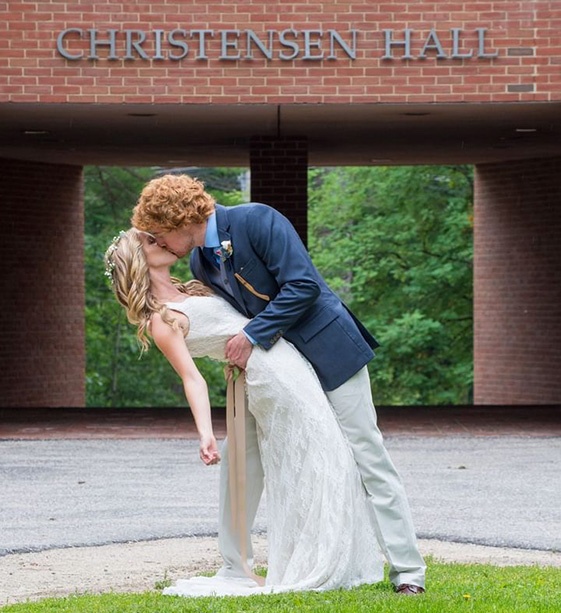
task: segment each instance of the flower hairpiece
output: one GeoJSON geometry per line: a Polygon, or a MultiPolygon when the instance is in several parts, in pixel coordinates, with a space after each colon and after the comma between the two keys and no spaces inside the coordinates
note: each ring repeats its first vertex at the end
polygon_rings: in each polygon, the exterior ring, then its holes
{"type": "Polygon", "coordinates": [[[120,231],[118,235],[113,238],[111,243],[106,253],[105,262],[106,265],[104,275],[110,279],[112,285],[113,283],[113,272],[115,268],[115,263],[113,259],[113,254],[118,247],[121,238],[125,235],[125,231],[120,231]]]}

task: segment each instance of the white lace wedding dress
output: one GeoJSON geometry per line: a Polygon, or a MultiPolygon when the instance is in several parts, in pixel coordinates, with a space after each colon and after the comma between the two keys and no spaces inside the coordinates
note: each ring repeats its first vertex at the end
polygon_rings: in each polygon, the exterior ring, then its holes
{"type": "MultiPolygon", "coordinates": [[[[356,465],[329,403],[311,366],[289,342],[281,339],[268,352],[256,346],[247,364],[246,380],[249,409],[256,419],[264,473],[267,505],[268,570],[265,587],[258,587],[253,581],[220,577],[183,579],[163,593],[188,596],[266,593],[297,590],[323,590],[348,587],[381,581],[383,574],[383,565],[366,502],[366,496],[356,465]]],[[[207,356],[224,362],[225,342],[243,328],[248,320],[221,298],[192,296],[179,303],[168,303],[168,307],[183,313],[189,318],[190,328],[186,341],[193,358],[207,356]]]]}

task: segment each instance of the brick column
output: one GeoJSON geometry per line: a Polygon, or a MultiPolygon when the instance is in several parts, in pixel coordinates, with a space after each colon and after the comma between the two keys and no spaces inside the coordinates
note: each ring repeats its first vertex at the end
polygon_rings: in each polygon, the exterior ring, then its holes
{"type": "Polygon", "coordinates": [[[2,267],[0,278],[0,306],[2,314],[0,321],[0,407],[85,407],[84,250],[82,167],[46,164],[0,159],[1,220],[0,224],[2,267]]]}
{"type": "Polygon", "coordinates": [[[303,241],[307,244],[307,173],[308,169],[307,146],[307,139],[303,137],[281,137],[253,136],[250,143],[251,199],[255,202],[260,202],[273,206],[291,220],[303,241]]]}
{"type": "Polygon", "coordinates": [[[561,158],[478,165],[476,169],[475,196],[474,315],[474,404],[557,404],[561,402],[561,242],[561,158]]]}

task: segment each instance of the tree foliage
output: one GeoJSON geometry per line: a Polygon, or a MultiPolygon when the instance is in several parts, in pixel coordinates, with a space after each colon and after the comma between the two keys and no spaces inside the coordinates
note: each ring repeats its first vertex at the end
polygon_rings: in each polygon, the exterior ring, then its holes
{"type": "Polygon", "coordinates": [[[472,168],[464,166],[396,167],[317,169],[310,173],[309,206],[309,247],[314,261],[330,285],[382,343],[369,367],[376,403],[386,405],[429,405],[470,403],[472,383],[472,200],[473,183],[472,168]]]}

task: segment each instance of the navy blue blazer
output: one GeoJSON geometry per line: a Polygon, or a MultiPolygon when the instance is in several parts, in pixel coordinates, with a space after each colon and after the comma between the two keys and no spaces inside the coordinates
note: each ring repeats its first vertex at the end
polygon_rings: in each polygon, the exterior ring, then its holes
{"type": "Polygon", "coordinates": [[[192,250],[190,263],[193,276],[206,284],[251,320],[244,330],[265,349],[270,349],[281,336],[294,344],[313,366],[324,389],[330,391],[340,386],[371,360],[378,343],[327,285],[312,262],[306,248],[289,220],[272,207],[259,203],[249,203],[230,207],[216,205],[217,227],[220,241],[231,241],[232,253],[224,262],[226,276],[232,295],[213,281],[212,264],[204,257],[201,247],[192,250]]]}

